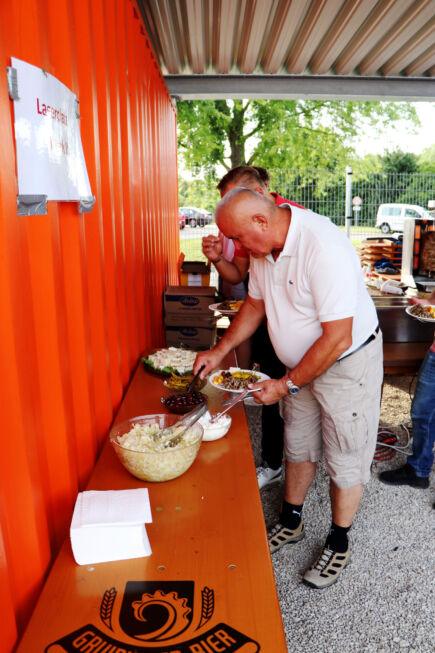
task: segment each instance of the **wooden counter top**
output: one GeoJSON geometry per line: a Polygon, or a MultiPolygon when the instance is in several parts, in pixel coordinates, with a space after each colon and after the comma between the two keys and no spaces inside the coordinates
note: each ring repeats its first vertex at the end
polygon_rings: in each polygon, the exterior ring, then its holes
{"type": "MultiPolygon", "coordinates": [[[[243,407],[236,407],[232,412],[233,423],[228,435],[221,440],[203,443],[197,458],[191,468],[179,478],[165,483],[144,483],[134,478],[122,467],[109,443],[105,445],[88,486],[95,490],[148,487],[154,521],[146,527],[154,553],[148,558],[80,566],[75,563],[68,539],[64,544],[50,574],[27,630],[17,650],[21,653],[76,651],[83,653],[129,653],[135,651],[206,653],[237,651],[244,653],[283,653],[287,651],[262,512],[248,430],[243,407]],[[132,608],[132,600],[146,602],[144,634],[132,608]],[[167,632],[170,636],[158,638],[158,628],[168,623],[168,614],[175,614],[174,622],[167,632]]],[[[164,389],[160,379],[147,373],[139,365],[115,421],[142,414],[164,412],[159,399],[164,389]]],[[[209,387],[210,407],[219,406],[222,396],[219,391],[209,387]]]]}

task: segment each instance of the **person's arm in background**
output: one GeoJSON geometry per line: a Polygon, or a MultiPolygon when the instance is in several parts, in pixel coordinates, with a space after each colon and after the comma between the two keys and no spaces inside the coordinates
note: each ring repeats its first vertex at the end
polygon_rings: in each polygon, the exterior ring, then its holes
{"type": "Polygon", "coordinates": [[[249,267],[249,258],[234,257],[232,262],[227,261],[223,256],[222,243],[222,239],[212,235],[202,238],[202,250],[207,259],[214,264],[220,276],[229,283],[235,285],[243,281],[246,277],[249,267]]]}
{"type": "Polygon", "coordinates": [[[435,291],[434,289],[429,297],[425,299],[414,297],[409,299],[410,303],[416,305],[416,304],[423,305],[431,305],[435,304],[435,291]]]}

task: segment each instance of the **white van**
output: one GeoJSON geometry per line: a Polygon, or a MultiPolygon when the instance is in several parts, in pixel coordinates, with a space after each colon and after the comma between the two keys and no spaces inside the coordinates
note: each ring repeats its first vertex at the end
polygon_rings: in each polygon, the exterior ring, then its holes
{"type": "Polygon", "coordinates": [[[427,210],[417,205],[397,204],[394,203],[390,204],[381,204],[377,210],[376,226],[379,227],[382,233],[386,234],[397,231],[403,231],[404,223],[404,218],[425,219],[432,219],[427,210]]]}

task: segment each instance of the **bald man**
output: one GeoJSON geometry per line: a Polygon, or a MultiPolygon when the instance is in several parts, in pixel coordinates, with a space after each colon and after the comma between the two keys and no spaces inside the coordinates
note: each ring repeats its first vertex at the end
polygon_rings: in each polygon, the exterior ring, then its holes
{"type": "Polygon", "coordinates": [[[286,476],[284,501],[279,521],[269,534],[270,552],[278,551],[282,546],[299,542],[305,535],[302,513],[304,501],[322,455],[330,478],[332,521],[321,555],[304,574],[304,582],[312,587],[325,588],[336,581],[350,559],[348,534],[359,505],[364,485],[370,479],[370,468],[376,444],[382,379],[382,340],[375,308],[365,286],[358,258],[349,240],[328,218],[291,205],[275,206],[270,200],[248,189],[236,188],[228,193],[217,206],[216,221],[221,231],[251,252],[249,296],[225,335],[212,350],[198,354],[194,367],[195,371],[205,364],[202,377],[215,369],[227,353],[252,334],[266,314],[270,337],[277,355],[286,367],[286,374],[281,378],[254,384],[252,388],[257,402],[265,404],[280,402],[285,425],[285,446],[286,476]]]}

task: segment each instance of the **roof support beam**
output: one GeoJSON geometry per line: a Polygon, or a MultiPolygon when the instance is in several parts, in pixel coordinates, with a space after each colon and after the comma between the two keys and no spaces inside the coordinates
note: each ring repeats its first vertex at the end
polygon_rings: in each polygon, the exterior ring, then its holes
{"type": "Polygon", "coordinates": [[[326,100],[337,99],[354,100],[435,101],[435,79],[426,77],[416,78],[396,77],[392,78],[343,76],[305,76],[253,75],[176,75],[164,77],[170,94],[183,100],[208,99],[322,99],[326,100]]]}

